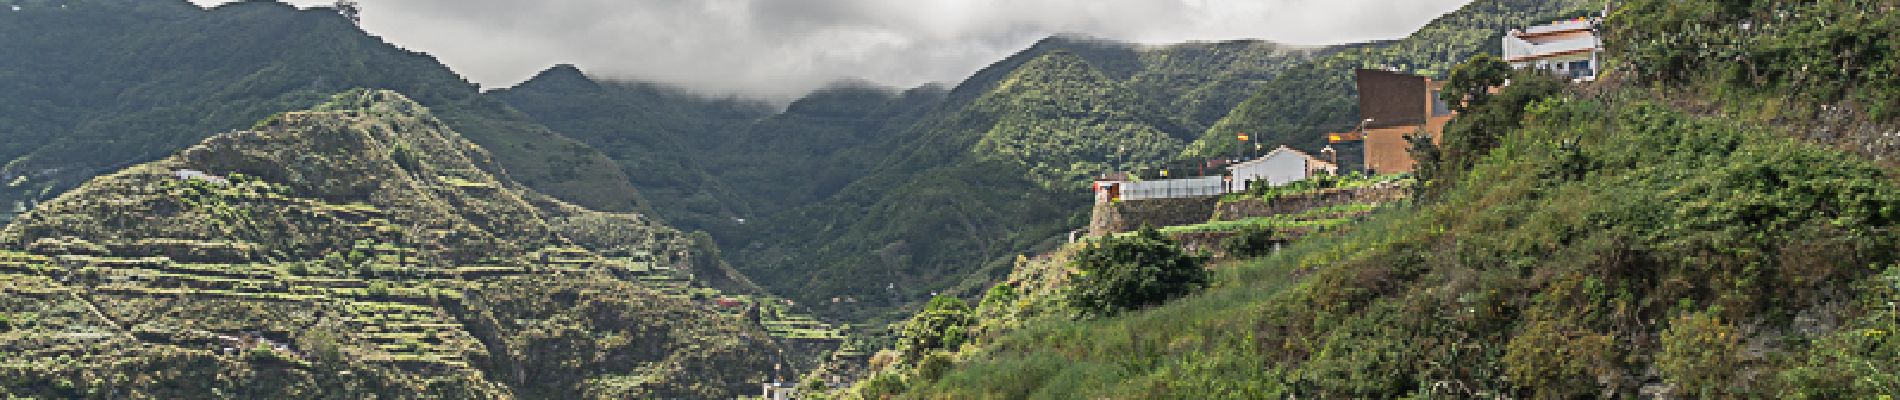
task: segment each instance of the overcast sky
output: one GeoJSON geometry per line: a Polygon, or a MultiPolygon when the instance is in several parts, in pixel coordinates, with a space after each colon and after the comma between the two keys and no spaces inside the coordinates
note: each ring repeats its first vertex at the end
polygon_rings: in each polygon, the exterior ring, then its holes
{"type": "MultiPolygon", "coordinates": [[[[1170,43],[1194,40],[1263,39],[1292,44],[1331,44],[1403,37],[1434,18],[1459,7],[1470,0],[542,0],[360,0],[364,28],[402,47],[429,53],[472,80],[489,88],[511,86],[556,63],[574,63],[594,77],[656,81],[710,93],[784,100],[839,80],[860,79],[891,86],[910,87],[932,82],[954,82],[1045,37],[1056,34],[1076,34],[1143,43],[1170,43]]],[[[332,4],[334,0],[291,0],[298,6],[332,4]]],[[[231,0],[190,0],[204,7],[231,0]]]]}

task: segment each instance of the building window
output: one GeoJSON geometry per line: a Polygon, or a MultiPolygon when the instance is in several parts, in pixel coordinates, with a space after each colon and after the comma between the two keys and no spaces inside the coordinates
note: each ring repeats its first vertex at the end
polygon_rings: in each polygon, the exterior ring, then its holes
{"type": "Polygon", "coordinates": [[[1590,61],[1586,60],[1581,60],[1572,62],[1570,68],[1572,78],[1581,78],[1595,75],[1590,61]]]}
{"type": "Polygon", "coordinates": [[[1440,89],[1431,91],[1432,111],[1432,117],[1443,117],[1451,114],[1450,106],[1442,97],[1440,89]]]}

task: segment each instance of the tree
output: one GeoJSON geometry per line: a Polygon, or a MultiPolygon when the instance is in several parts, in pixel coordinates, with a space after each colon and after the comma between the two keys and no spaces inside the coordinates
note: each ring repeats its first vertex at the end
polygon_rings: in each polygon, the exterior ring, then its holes
{"type": "Polygon", "coordinates": [[[1460,113],[1484,103],[1489,99],[1489,89],[1503,86],[1510,76],[1512,70],[1510,65],[1493,55],[1481,53],[1453,68],[1444,90],[1440,95],[1441,99],[1452,105],[1460,113]]]}
{"type": "Polygon", "coordinates": [[[954,350],[969,339],[968,329],[974,322],[969,305],[961,299],[951,296],[936,296],[925,309],[907,323],[899,347],[903,352],[905,360],[914,360],[934,350],[954,350]]]}
{"type": "Polygon", "coordinates": [[[1104,238],[1087,246],[1076,255],[1073,264],[1079,271],[1074,278],[1068,297],[1069,303],[1086,316],[1106,316],[1129,310],[1155,305],[1190,294],[1206,287],[1211,276],[1203,267],[1206,258],[1186,253],[1174,242],[1150,227],[1145,227],[1133,236],[1104,238]]]}
{"type": "Polygon", "coordinates": [[[356,1],[352,0],[339,0],[332,6],[338,13],[348,19],[354,24],[360,24],[360,7],[356,1]]]}
{"type": "Polygon", "coordinates": [[[1460,174],[1472,167],[1485,155],[1502,144],[1504,137],[1522,126],[1526,107],[1533,103],[1562,94],[1566,87],[1566,82],[1548,73],[1532,70],[1512,71],[1500,61],[1494,59],[1489,61],[1472,60],[1455,69],[1453,81],[1447,83],[1447,95],[1456,91],[1466,91],[1469,100],[1461,107],[1458,115],[1445,128],[1443,136],[1435,143],[1428,135],[1418,134],[1411,136],[1411,155],[1419,162],[1415,172],[1425,187],[1414,195],[1420,199],[1429,199],[1454,185],[1460,174]],[[1491,83],[1501,83],[1507,80],[1511,82],[1496,94],[1489,93],[1491,83]],[[1501,77],[1491,75],[1499,65],[1504,68],[1501,77]],[[1458,71],[1465,71],[1461,77],[1458,71]]]}

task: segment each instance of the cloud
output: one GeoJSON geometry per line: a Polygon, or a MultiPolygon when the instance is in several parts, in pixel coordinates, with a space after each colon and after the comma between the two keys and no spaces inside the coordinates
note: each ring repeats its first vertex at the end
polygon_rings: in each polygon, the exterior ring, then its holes
{"type": "MultiPolygon", "coordinates": [[[[954,82],[1045,37],[1067,33],[1146,43],[1255,38],[1294,44],[1331,44],[1401,37],[1469,0],[680,0],[360,0],[364,28],[406,48],[431,53],[462,74],[487,87],[510,86],[551,65],[571,62],[594,76],[662,82],[711,93],[784,100],[839,80],[859,79],[906,88],[930,82],[954,82]]],[[[332,1],[292,0],[298,6],[328,5],[332,1]]],[[[191,0],[203,6],[225,0],[191,0]]]]}

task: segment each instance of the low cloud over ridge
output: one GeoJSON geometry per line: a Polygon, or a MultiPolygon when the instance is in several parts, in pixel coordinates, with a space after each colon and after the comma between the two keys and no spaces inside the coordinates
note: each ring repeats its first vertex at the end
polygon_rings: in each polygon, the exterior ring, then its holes
{"type": "MultiPolygon", "coordinates": [[[[787,100],[834,81],[856,78],[891,86],[909,87],[931,82],[953,82],[1042,38],[1064,33],[1146,43],[1257,38],[1292,44],[1331,44],[1400,37],[1470,0],[660,0],[360,0],[365,29],[407,48],[431,53],[462,74],[487,87],[510,86],[553,64],[572,63],[599,77],[661,82],[711,94],[787,100]]],[[[326,0],[294,0],[289,3],[308,7],[333,3],[326,0]]],[[[205,7],[228,0],[191,0],[205,7]]]]}

